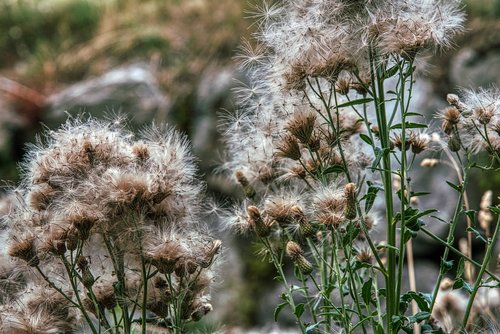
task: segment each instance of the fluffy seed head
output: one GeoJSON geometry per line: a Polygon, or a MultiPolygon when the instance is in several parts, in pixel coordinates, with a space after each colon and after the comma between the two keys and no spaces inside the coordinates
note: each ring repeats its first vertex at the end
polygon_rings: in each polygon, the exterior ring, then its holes
{"type": "Polygon", "coordinates": [[[283,136],[277,145],[278,155],[287,158],[294,160],[299,160],[301,157],[301,150],[298,142],[296,138],[297,137],[291,136],[293,135],[285,134],[287,135],[283,136]]]}
{"type": "Polygon", "coordinates": [[[316,118],[315,113],[309,111],[303,112],[299,111],[293,115],[291,119],[287,122],[286,128],[293,136],[303,144],[308,144],[315,126],[316,118]]]}
{"type": "Polygon", "coordinates": [[[36,252],[35,239],[33,236],[29,236],[21,240],[14,240],[9,249],[8,253],[10,256],[19,258],[27,262],[31,266],[37,266],[40,262],[36,252]]]}
{"type": "Polygon", "coordinates": [[[293,260],[299,257],[304,255],[304,252],[300,246],[300,245],[293,241],[288,241],[286,245],[286,252],[289,257],[293,260]]]}

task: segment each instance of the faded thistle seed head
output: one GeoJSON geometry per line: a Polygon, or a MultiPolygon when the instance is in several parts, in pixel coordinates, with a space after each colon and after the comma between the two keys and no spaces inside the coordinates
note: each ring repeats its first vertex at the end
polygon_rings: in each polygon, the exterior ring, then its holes
{"type": "Polygon", "coordinates": [[[357,261],[364,263],[371,264],[373,261],[374,256],[373,255],[370,249],[364,249],[360,251],[356,256],[357,261]]]}
{"type": "Polygon", "coordinates": [[[441,117],[443,121],[442,122],[442,127],[443,131],[447,134],[449,134],[452,132],[453,128],[459,124],[461,118],[461,114],[459,110],[454,105],[443,110],[441,117]]]}
{"type": "Polygon", "coordinates": [[[491,120],[495,114],[495,110],[494,106],[490,105],[491,106],[481,107],[483,106],[478,107],[473,110],[474,115],[478,120],[481,124],[485,125],[489,124],[491,120]]]}
{"type": "MultiPolygon", "coordinates": [[[[391,141],[391,144],[395,147],[396,147],[401,151],[403,148],[403,141],[400,135],[394,135],[394,136],[391,141]]],[[[405,137],[404,146],[405,151],[409,150],[410,146],[410,141],[407,137],[406,139],[405,137]]]]}
{"type": "Polygon", "coordinates": [[[348,94],[351,87],[352,81],[350,77],[345,76],[341,76],[337,81],[335,86],[338,93],[342,95],[346,95],[348,94]]]}
{"type": "Polygon", "coordinates": [[[34,241],[36,239],[32,236],[30,236],[20,241],[16,240],[11,244],[8,254],[13,257],[19,258],[27,262],[31,266],[38,266],[40,263],[37,253],[34,241]]]}
{"type": "Polygon", "coordinates": [[[302,210],[299,206],[296,205],[291,208],[291,213],[294,218],[299,224],[299,232],[301,236],[305,237],[309,237],[315,234],[315,230],[313,226],[308,220],[306,216],[302,210]]]}
{"type": "Polygon", "coordinates": [[[278,154],[280,156],[294,160],[299,160],[301,157],[301,150],[299,144],[297,140],[294,136],[287,134],[281,138],[277,146],[278,154]]]}
{"type": "Polygon", "coordinates": [[[493,221],[494,217],[489,208],[492,205],[493,193],[490,189],[483,194],[480,204],[480,209],[478,213],[478,220],[480,227],[484,230],[487,237],[491,236],[490,235],[490,226],[493,221]]]}
{"type": "Polygon", "coordinates": [[[439,164],[439,160],[438,159],[434,159],[426,158],[427,159],[423,159],[420,164],[421,167],[433,167],[439,164]]]}
{"type": "Polygon", "coordinates": [[[413,133],[410,135],[409,144],[411,145],[411,149],[414,154],[418,154],[422,152],[428,148],[431,140],[430,136],[426,134],[422,133],[413,133]]]}
{"type": "Polygon", "coordinates": [[[291,134],[301,143],[305,145],[309,143],[312,134],[315,127],[316,118],[316,114],[313,112],[308,111],[304,112],[296,112],[288,122],[285,128],[291,134]]]}

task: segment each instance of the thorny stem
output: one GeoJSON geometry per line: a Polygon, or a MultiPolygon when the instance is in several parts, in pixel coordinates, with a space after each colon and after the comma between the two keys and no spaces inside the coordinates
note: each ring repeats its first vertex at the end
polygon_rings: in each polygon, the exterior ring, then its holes
{"type": "Polygon", "coordinates": [[[67,261],[63,261],[63,263],[69,277],[69,280],[76,297],[80,309],[83,315],[94,333],[98,333],[101,331],[96,331],[96,330],[93,323],[84,307],[80,297],[78,288],[75,281],[74,282],[74,277],[71,273],[71,268],[68,267],[68,265],[67,261]]]}
{"type": "Polygon", "coordinates": [[[404,72],[405,66],[404,60],[402,65],[399,61],[398,63],[400,80],[400,88],[398,89],[399,95],[398,99],[400,104],[400,110],[402,118],[401,121],[401,156],[400,161],[401,165],[400,170],[401,187],[399,196],[400,198],[400,210],[401,222],[400,243],[398,260],[398,264],[397,268],[398,272],[396,296],[398,300],[401,292],[402,279],[402,275],[404,267],[404,263],[406,247],[405,237],[406,229],[406,204],[409,203],[409,193],[406,189],[407,161],[407,156],[406,151],[408,148],[406,145],[406,126],[407,108],[409,105],[410,95],[407,102],[405,98],[405,85],[408,77],[413,81],[412,72],[412,62],[409,62],[408,67],[409,74],[404,72]],[[408,198],[406,198],[406,193],[408,192],[408,198]]]}
{"type": "Polygon", "coordinates": [[[286,289],[287,301],[291,307],[295,316],[302,333],[305,333],[305,329],[299,316],[298,317],[295,311],[296,307],[292,294],[290,286],[287,281],[282,266],[282,262],[278,258],[275,253],[273,247],[272,247],[268,238],[261,238],[262,243],[264,244],[269,251],[272,261],[280,276],[286,289]]]}
{"type": "MultiPolygon", "coordinates": [[[[456,255],[462,258],[472,264],[478,268],[480,268],[482,264],[480,264],[461,252],[457,249],[450,245],[444,240],[438,237],[433,233],[425,228],[426,227],[421,227],[421,231],[425,234],[441,244],[447,248],[456,255]]],[[[485,273],[486,273],[492,278],[498,281],[500,281],[500,277],[497,276],[489,270],[485,268],[485,273]]]]}
{"type": "Polygon", "coordinates": [[[130,334],[130,320],[128,311],[128,307],[126,303],[124,290],[125,288],[125,279],[123,258],[123,254],[120,254],[120,250],[116,249],[106,234],[105,233],[102,235],[109,254],[112,260],[113,265],[118,281],[114,287],[118,302],[121,309],[121,314],[124,324],[124,334],[130,334]]]}
{"type": "MultiPolygon", "coordinates": [[[[111,331],[111,326],[104,312],[99,306],[97,299],[92,288],[88,288],[87,292],[97,313],[97,319],[99,324],[103,323],[107,331],[111,331]]],[[[82,280],[82,276],[75,270],[75,264],[73,254],[71,251],[70,262],[68,262],[67,258],[62,254],[61,259],[64,264],[70,279],[75,279],[75,284],[77,279],[83,284],[82,280]]],[[[83,248],[80,246],[81,242],[78,246],[76,259],[81,255],[83,248]]],[[[99,326],[99,334],[101,330],[99,326]]]]}
{"type": "Polygon", "coordinates": [[[348,273],[348,279],[350,288],[350,292],[356,306],[362,329],[363,333],[367,334],[363,317],[362,318],[363,314],[361,308],[361,303],[359,299],[355,278],[355,274],[352,269],[351,263],[352,255],[352,249],[349,247],[347,247],[343,244],[344,253],[346,254],[346,265],[348,273]]]}
{"type": "Polygon", "coordinates": [[[488,244],[484,258],[480,270],[478,274],[471,294],[469,298],[466,310],[462,322],[462,326],[465,330],[465,328],[469,322],[469,317],[473,304],[476,295],[481,284],[482,278],[489,264],[494,248],[495,244],[497,240],[500,227],[500,216],[497,220],[495,230],[492,237],[488,240],[488,244]]]}
{"type": "MultiPolygon", "coordinates": [[[[453,216],[452,217],[450,227],[446,241],[447,246],[451,246],[453,242],[455,230],[458,224],[459,216],[462,211],[462,204],[466,187],[467,185],[470,166],[468,165],[463,172],[463,180],[461,183],[459,190],[459,195],[453,216]]],[[[446,247],[443,254],[441,261],[441,265],[440,270],[436,284],[432,295],[431,310],[433,309],[439,289],[439,287],[446,271],[445,265],[450,249],[449,247],[446,247]]],[[[468,159],[469,163],[471,161],[468,159]]]]}

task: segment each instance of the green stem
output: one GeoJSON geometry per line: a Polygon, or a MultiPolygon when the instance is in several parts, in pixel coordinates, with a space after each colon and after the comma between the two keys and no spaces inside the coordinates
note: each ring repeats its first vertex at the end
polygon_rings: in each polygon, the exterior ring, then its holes
{"type": "Polygon", "coordinates": [[[386,117],[384,89],[384,70],[382,62],[376,55],[373,47],[369,47],[370,57],[370,61],[373,89],[375,97],[375,102],[377,121],[379,127],[381,143],[383,151],[382,164],[382,176],[384,191],[386,210],[387,234],[387,242],[388,246],[387,253],[387,264],[386,291],[387,296],[386,311],[386,318],[387,330],[389,334],[395,333],[392,327],[392,317],[396,314],[400,297],[396,295],[397,291],[396,254],[396,225],[393,220],[394,213],[392,183],[392,175],[390,149],[390,131],[386,117]]]}
{"type": "MultiPolygon", "coordinates": [[[[462,204],[466,187],[468,180],[468,176],[470,168],[468,165],[464,171],[463,180],[460,189],[456,207],[455,207],[446,241],[446,245],[451,246],[453,242],[454,238],[455,230],[458,224],[459,216],[462,210],[462,204]]],[[[443,254],[441,262],[440,270],[436,284],[432,295],[431,310],[432,310],[435,304],[440,285],[446,271],[444,264],[447,260],[450,249],[449,247],[446,247],[443,254]]]]}
{"type": "MultiPolygon", "coordinates": [[[[478,268],[480,268],[482,264],[480,264],[461,252],[457,249],[450,245],[446,243],[446,241],[438,237],[430,231],[425,228],[421,227],[421,231],[425,234],[449,249],[456,255],[457,255],[472,264],[478,268]]],[[[500,278],[493,273],[487,269],[484,271],[492,278],[500,282],[500,278]]]]}
{"type": "Polygon", "coordinates": [[[298,317],[295,313],[296,306],[292,294],[290,286],[287,281],[283,270],[281,261],[279,261],[272,247],[268,238],[261,238],[261,240],[268,249],[270,253],[272,261],[279,274],[281,279],[282,279],[286,289],[287,301],[291,307],[293,312],[292,312],[295,316],[298,324],[302,333],[305,333],[305,329],[299,316],[298,317]]]}
{"type": "Polygon", "coordinates": [[[471,294],[469,298],[465,313],[463,319],[462,324],[462,328],[465,329],[469,321],[469,317],[473,304],[476,295],[480,286],[481,286],[482,278],[488,266],[494,249],[495,243],[497,241],[498,235],[500,228],[500,216],[497,220],[495,230],[492,237],[488,240],[488,244],[484,258],[480,270],[478,274],[471,294]]]}
{"type": "Polygon", "coordinates": [[[67,272],[70,283],[73,290],[75,294],[76,299],[80,309],[84,317],[88,323],[93,333],[100,333],[95,328],[93,323],[84,307],[80,297],[79,291],[77,286],[74,280],[74,278],[71,274],[71,271],[67,264],[67,261],[63,261],[65,268],[67,272]]]}

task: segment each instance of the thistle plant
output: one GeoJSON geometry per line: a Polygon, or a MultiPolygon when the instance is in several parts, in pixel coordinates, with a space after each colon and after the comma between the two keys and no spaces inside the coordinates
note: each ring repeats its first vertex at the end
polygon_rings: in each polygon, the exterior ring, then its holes
{"type": "Polygon", "coordinates": [[[2,236],[7,245],[6,254],[2,254],[2,281],[10,284],[2,284],[0,328],[1,333],[73,333],[81,330],[86,333],[131,333],[133,326],[142,333],[148,333],[148,323],[160,324],[171,333],[182,333],[188,322],[199,320],[212,309],[210,302],[210,286],[214,278],[213,264],[221,245],[220,241],[212,238],[200,218],[203,183],[197,179],[195,166],[186,140],[169,127],[152,126],[137,136],[126,130],[120,120],[111,122],[77,119],[69,120],[60,130],[50,131],[31,148],[22,168],[23,176],[21,184],[13,193],[10,212],[4,216],[2,236]]]}
{"type": "Polygon", "coordinates": [[[463,97],[448,95],[449,107],[439,112],[442,128],[433,134],[411,102],[420,55],[449,47],[455,34],[461,31],[464,18],[457,1],[406,0],[354,1],[317,1],[263,2],[252,14],[257,26],[254,42],[244,42],[240,58],[242,68],[249,74],[250,83],[236,90],[240,109],[222,120],[222,128],[228,151],[222,167],[244,191],[246,199],[225,214],[229,226],[255,235],[264,256],[272,262],[284,289],[280,303],[275,310],[275,319],[286,309],[291,311],[297,326],[303,333],[384,333],[415,332],[438,333],[469,330],[482,321],[495,321],[498,298],[485,298],[489,302],[477,304],[478,294],[496,296],[500,277],[489,268],[498,234],[500,210],[491,203],[482,206],[479,213],[470,209],[467,191],[472,169],[496,169],[499,161],[499,144],[500,97],[497,89],[463,91],[463,97]],[[437,209],[419,205],[420,196],[432,196],[411,181],[419,169],[439,164],[451,165],[454,176],[442,184],[458,197],[452,217],[442,218],[436,215],[437,209]],[[415,281],[413,258],[413,244],[418,236],[430,238],[444,246],[434,291],[419,291],[415,281]],[[458,313],[443,306],[443,282],[453,278],[452,288],[467,291],[463,310],[458,313]],[[466,246],[462,251],[456,248],[453,236],[465,218],[468,224],[466,246]],[[472,259],[472,235],[483,243],[484,259],[478,263],[472,259]],[[444,240],[426,226],[444,223],[449,231],[444,240]],[[385,240],[379,240],[372,235],[373,230],[385,231],[385,240]],[[402,275],[407,269],[410,277],[408,291],[402,275]],[[287,276],[286,269],[291,263],[295,277],[287,276]],[[450,252],[461,261],[451,261],[450,252]]]}

